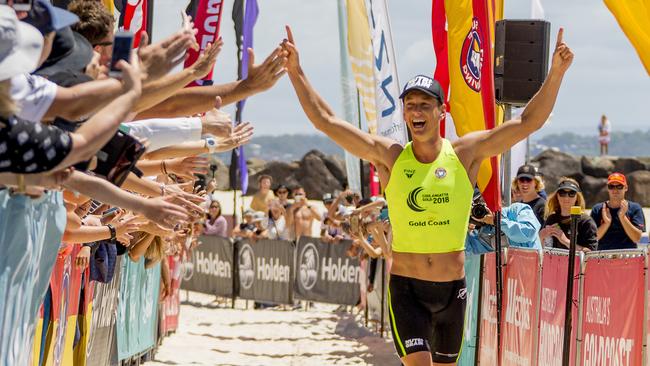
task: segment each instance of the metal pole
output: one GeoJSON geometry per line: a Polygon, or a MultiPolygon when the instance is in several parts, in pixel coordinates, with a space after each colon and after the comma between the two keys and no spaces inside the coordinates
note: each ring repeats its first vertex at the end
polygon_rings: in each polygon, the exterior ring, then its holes
{"type": "Polygon", "coordinates": [[[232,242],[233,257],[232,274],[231,272],[232,284],[231,307],[233,309],[235,308],[235,304],[238,293],[238,283],[239,279],[238,272],[238,267],[239,263],[238,258],[238,242],[232,242]]]}
{"type": "Polygon", "coordinates": [[[581,208],[578,206],[573,206],[571,209],[571,225],[570,246],[569,250],[567,282],[565,305],[565,317],[563,343],[563,366],[569,366],[570,362],[571,331],[572,325],[573,290],[573,286],[575,267],[576,244],[577,238],[577,228],[578,220],[582,212],[581,208]]]}
{"type": "MultiPolygon", "coordinates": [[[[483,277],[485,262],[485,256],[481,254],[480,259],[480,264],[479,277],[478,284],[479,282],[478,290],[477,294],[474,296],[478,296],[478,300],[477,315],[477,321],[475,337],[475,364],[477,365],[479,360],[480,352],[480,335],[481,327],[482,305],[482,301],[481,297],[483,292],[483,277]]],[[[489,307],[488,310],[489,313],[489,307]]]]}
{"type": "Polygon", "coordinates": [[[502,307],[502,295],[503,291],[502,280],[503,282],[502,273],[502,254],[501,231],[501,210],[497,210],[494,215],[495,231],[495,259],[496,263],[495,267],[496,273],[496,294],[497,328],[497,365],[501,365],[501,355],[502,349],[501,345],[502,307]]]}
{"type": "MultiPolygon", "coordinates": [[[[502,194],[503,198],[504,206],[509,206],[511,203],[511,184],[512,180],[511,173],[511,149],[509,149],[502,155],[503,177],[503,190],[502,194]]],[[[512,105],[508,104],[504,104],[504,120],[508,122],[511,118],[512,112],[512,105]]]]}
{"type": "Polygon", "coordinates": [[[386,302],[385,295],[386,294],[385,287],[385,279],[386,275],[385,270],[385,259],[381,257],[381,278],[382,282],[381,291],[382,291],[381,296],[381,305],[380,316],[381,320],[380,327],[380,335],[383,339],[384,332],[385,312],[385,305],[386,307],[385,300],[386,302]]]}

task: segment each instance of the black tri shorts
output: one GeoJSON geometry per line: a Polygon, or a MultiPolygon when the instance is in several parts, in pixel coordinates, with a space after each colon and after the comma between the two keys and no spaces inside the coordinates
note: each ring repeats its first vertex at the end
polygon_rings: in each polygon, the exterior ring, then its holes
{"type": "Polygon", "coordinates": [[[467,294],[465,278],[449,282],[434,282],[391,274],[388,293],[389,313],[394,343],[400,358],[415,352],[426,351],[431,353],[433,362],[442,363],[451,363],[456,362],[461,350],[463,335],[467,294]]]}

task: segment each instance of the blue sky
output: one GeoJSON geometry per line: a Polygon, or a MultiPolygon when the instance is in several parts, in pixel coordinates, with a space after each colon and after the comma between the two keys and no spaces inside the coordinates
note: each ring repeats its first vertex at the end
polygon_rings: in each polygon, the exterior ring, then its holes
{"type": "MultiPolygon", "coordinates": [[[[593,135],[601,114],[608,115],[615,130],[650,129],[650,120],[647,105],[650,100],[650,80],[633,48],[601,0],[542,0],[547,20],[552,24],[552,43],[559,26],[565,27],[565,40],[574,51],[575,60],[565,79],[552,119],[538,134],[542,135],[567,131],[593,135]]],[[[284,23],[292,26],[300,52],[301,62],[312,83],[338,114],[342,115],[337,14],[337,0],[259,0],[260,14],[255,28],[254,46],[259,63],[284,37],[284,23]]],[[[400,83],[417,74],[433,72],[436,62],[432,46],[430,24],[431,2],[427,0],[388,0],[400,83]]],[[[271,90],[248,99],[243,119],[250,120],[255,126],[257,135],[275,135],[289,133],[318,133],[303,114],[287,77],[283,77],[271,90]]],[[[220,83],[235,80],[237,71],[236,51],[231,13],[233,0],[225,0],[221,31],[225,44],[216,64],[214,81],[220,83]]],[[[179,11],[185,7],[185,2],[176,0],[156,0],[154,31],[154,40],[173,32],[180,21],[179,11]]],[[[512,19],[530,18],[530,0],[505,0],[505,17],[512,19]]],[[[234,107],[225,107],[226,111],[234,114],[234,107]]]]}

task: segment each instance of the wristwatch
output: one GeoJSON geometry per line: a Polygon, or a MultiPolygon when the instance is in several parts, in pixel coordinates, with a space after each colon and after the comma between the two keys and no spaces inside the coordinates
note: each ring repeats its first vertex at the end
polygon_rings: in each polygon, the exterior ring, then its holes
{"type": "Polygon", "coordinates": [[[205,143],[205,147],[207,148],[210,153],[214,153],[216,149],[217,145],[217,143],[215,139],[211,137],[209,137],[204,139],[205,143]]]}
{"type": "Polygon", "coordinates": [[[110,238],[111,241],[115,241],[116,239],[116,231],[115,227],[111,224],[107,224],[106,227],[108,227],[110,232],[111,237],[110,238]]]}

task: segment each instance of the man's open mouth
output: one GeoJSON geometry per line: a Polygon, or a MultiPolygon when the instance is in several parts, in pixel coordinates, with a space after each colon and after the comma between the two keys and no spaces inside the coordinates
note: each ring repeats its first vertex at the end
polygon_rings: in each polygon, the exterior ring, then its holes
{"type": "Polygon", "coordinates": [[[424,127],[426,122],[423,120],[413,120],[412,122],[413,126],[415,129],[419,129],[424,127]]]}

